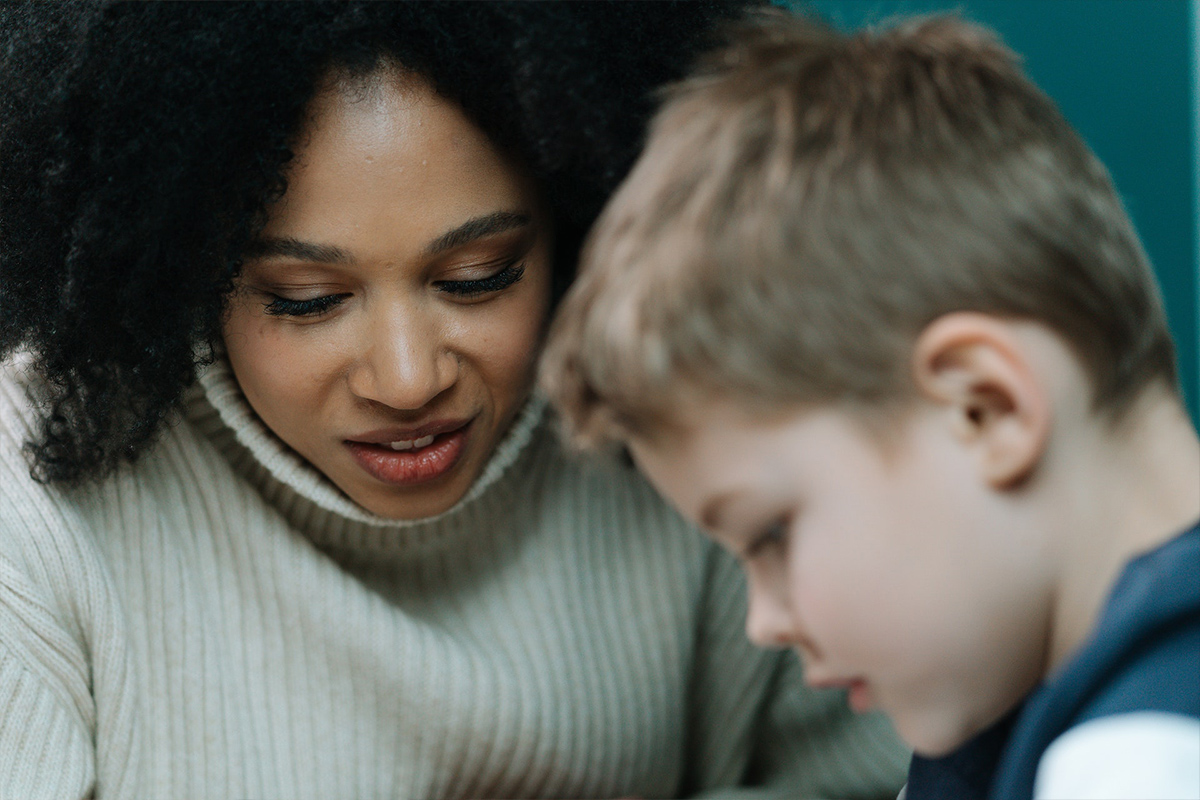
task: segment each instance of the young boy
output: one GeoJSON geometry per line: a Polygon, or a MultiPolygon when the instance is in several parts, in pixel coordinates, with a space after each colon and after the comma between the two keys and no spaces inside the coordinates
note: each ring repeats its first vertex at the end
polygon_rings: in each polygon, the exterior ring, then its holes
{"type": "Polygon", "coordinates": [[[1200,797],[1200,442],[1179,398],[1172,346],[1151,270],[1103,168],[1046,97],[1021,74],[1016,58],[987,32],[952,18],[917,19],[885,32],[846,36],[782,14],[768,14],[745,27],[666,98],[645,152],[593,233],[580,277],[559,311],[543,366],[543,383],[578,441],[618,441],[677,508],[742,559],[750,584],[749,636],[760,645],[796,647],[811,685],[845,689],[854,708],[881,707],[915,751],[907,798],[1200,797]]]}

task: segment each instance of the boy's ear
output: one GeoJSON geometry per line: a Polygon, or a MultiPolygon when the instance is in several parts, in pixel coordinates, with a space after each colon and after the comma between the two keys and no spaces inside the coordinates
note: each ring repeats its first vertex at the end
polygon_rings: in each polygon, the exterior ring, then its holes
{"type": "Polygon", "coordinates": [[[956,312],[939,317],[922,331],[913,350],[913,374],[918,391],[927,399],[945,408],[955,437],[974,451],[981,476],[998,490],[1018,485],[1032,473],[1045,449],[1051,421],[1051,410],[1047,390],[1028,354],[1009,323],[985,314],[970,312],[956,312]]]}

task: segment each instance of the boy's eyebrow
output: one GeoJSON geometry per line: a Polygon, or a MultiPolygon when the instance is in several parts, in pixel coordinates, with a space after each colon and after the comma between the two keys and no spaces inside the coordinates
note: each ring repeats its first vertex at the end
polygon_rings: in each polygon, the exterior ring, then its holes
{"type": "Polygon", "coordinates": [[[427,255],[434,255],[458,247],[471,241],[529,225],[531,221],[530,215],[524,213],[509,211],[500,211],[473,218],[443,234],[431,242],[426,249],[427,255]]]}
{"type": "Polygon", "coordinates": [[[728,503],[735,493],[727,491],[712,498],[703,505],[698,518],[701,526],[706,530],[714,531],[722,529],[724,512],[728,503]]]}

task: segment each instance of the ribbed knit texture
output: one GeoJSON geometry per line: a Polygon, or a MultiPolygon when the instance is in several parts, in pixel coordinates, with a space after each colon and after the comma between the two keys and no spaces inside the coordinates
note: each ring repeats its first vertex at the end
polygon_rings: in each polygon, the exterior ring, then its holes
{"type": "Polygon", "coordinates": [[[32,482],[21,449],[33,422],[20,365],[8,364],[0,375],[0,798],[231,798],[676,797],[691,795],[840,797],[893,795],[903,778],[907,758],[880,717],[851,717],[839,695],[804,691],[793,655],[752,650],[743,635],[744,588],[735,565],[667,508],[633,471],[617,464],[568,458],[557,446],[539,401],[529,403],[468,495],[440,517],[408,523],[379,518],[359,508],[266,430],[248,407],[224,363],[217,363],[188,398],[186,413],[136,466],[89,490],[64,491],[32,482]]]}

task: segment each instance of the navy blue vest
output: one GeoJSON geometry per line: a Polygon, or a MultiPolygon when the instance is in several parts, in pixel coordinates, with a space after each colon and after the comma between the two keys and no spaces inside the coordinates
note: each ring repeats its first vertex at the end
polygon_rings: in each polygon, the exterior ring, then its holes
{"type": "Polygon", "coordinates": [[[1199,523],[1162,546],[1129,562],[1112,591],[1100,620],[1088,640],[1072,660],[1031,693],[1017,709],[949,755],[933,760],[914,755],[909,774],[906,800],[1028,800],[1032,797],[1035,774],[1042,754],[1057,737],[1069,729],[1091,719],[1134,711],[1164,711],[1200,719],[1200,527],[1199,523]]]}

